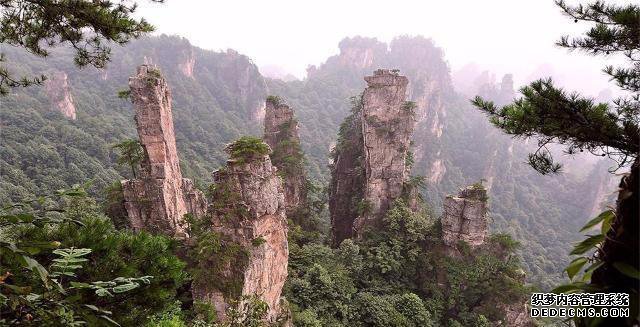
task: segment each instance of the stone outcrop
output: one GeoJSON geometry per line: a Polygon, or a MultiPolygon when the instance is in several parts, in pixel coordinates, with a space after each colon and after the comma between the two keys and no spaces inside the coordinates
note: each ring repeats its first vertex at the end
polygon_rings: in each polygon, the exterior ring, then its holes
{"type": "Polygon", "coordinates": [[[125,206],[131,227],[135,230],[146,230],[178,237],[186,237],[185,214],[203,215],[207,204],[200,191],[196,189],[191,181],[182,177],[176,146],[171,106],[171,95],[167,84],[157,68],[147,65],[143,65],[138,68],[136,75],[130,78],[129,83],[132,101],[134,105],[136,126],[144,154],[137,179],[122,181],[125,206]]]}
{"type": "Polygon", "coordinates": [[[48,78],[44,83],[46,93],[51,103],[51,110],[59,112],[69,119],[76,120],[76,108],[71,93],[67,75],[65,72],[57,71],[49,75],[48,78]]]}
{"type": "Polygon", "coordinates": [[[361,100],[355,104],[354,113],[345,120],[341,127],[342,136],[340,134],[337,145],[332,151],[333,159],[330,165],[331,177],[329,188],[329,206],[331,221],[331,234],[333,246],[338,247],[343,240],[353,237],[353,224],[359,213],[359,205],[363,197],[365,172],[363,164],[364,158],[364,150],[362,134],[361,111],[361,100]]]}
{"type": "Polygon", "coordinates": [[[329,194],[329,204],[331,215],[333,244],[337,245],[346,238],[359,237],[369,227],[376,226],[394,201],[402,195],[408,175],[407,158],[409,153],[410,141],[414,126],[414,104],[406,101],[406,90],[409,80],[394,70],[379,69],[372,75],[364,78],[368,85],[360,100],[356,102],[352,115],[346,119],[341,128],[339,142],[334,151],[331,169],[332,177],[329,194]]]}
{"type": "Polygon", "coordinates": [[[266,96],[266,83],[259,71],[258,67],[252,62],[250,58],[230,49],[223,53],[218,55],[216,66],[207,68],[216,78],[224,82],[224,89],[214,89],[212,92],[226,93],[233,97],[228,100],[234,102],[229,109],[244,112],[246,113],[246,117],[258,122],[264,115],[264,100],[266,96]]]}
{"type": "Polygon", "coordinates": [[[410,141],[414,126],[414,108],[411,103],[406,102],[406,90],[408,83],[408,79],[394,71],[381,69],[375,71],[373,76],[364,77],[368,85],[363,94],[362,101],[362,129],[364,152],[365,181],[364,188],[364,200],[366,209],[354,222],[354,232],[359,235],[368,225],[376,225],[389,208],[392,202],[401,195],[408,173],[406,165],[406,159],[409,151],[410,141]]]}
{"type": "Polygon", "coordinates": [[[194,69],[196,61],[194,52],[193,48],[189,48],[182,51],[181,59],[178,65],[178,67],[185,77],[194,78],[194,69]]]}
{"type": "Polygon", "coordinates": [[[460,241],[464,241],[473,248],[483,245],[488,232],[487,197],[487,190],[480,184],[475,184],[459,191],[458,196],[449,195],[445,198],[443,215],[441,219],[442,225],[442,238],[449,252],[453,254],[458,252],[458,246],[460,241]]]}
{"type": "Polygon", "coordinates": [[[304,168],[304,160],[302,151],[300,147],[300,139],[298,131],[298,123],[294,116],[293,110],[278,97],[271,96],[267,98],[266,105],[264,123],[264,141],[272,148],[271,161],[277,167],[284,181],[285,202],[288,216],[298,208],[306,203],[306,174],[304,168]]]}
{"type": "MultiPolygon", "coordinates": [[[[246,259],[243,263],[233,262],[219,274],[226,279],[236,279],[239,283],[239,294],[233,294],[232,290],[211,286],[206,280],[196,281],[193,288],[194,298],[213,304],[221,321],[226,319],[225,312],[236,297],[256,295],[269,305],[268,319],[274,321],[281,313],[281,294],[287,275],[288,258],[287,221],[285,213],[285,198],[282,181],[267,154],[249,159],[230,158],[226,167],[213,173],[215,189],[209,212],[213,231],[220,234],[228,247],[232,244],[241,246],[246,252],[246,259]]],[[[210,278],[217,278],[212,274],[210,278]]]]}

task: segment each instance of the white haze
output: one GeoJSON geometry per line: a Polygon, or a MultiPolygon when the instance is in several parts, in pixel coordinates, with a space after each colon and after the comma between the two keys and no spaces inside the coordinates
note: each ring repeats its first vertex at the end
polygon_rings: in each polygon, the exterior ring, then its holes
{"type": "Polygon", "coordinates": [[[338,52],[337,43],[345,37],[358,35],[377,38],[387,42],[397,35],[421,35],[432,38],[436,45],[444,49],[446,58],[453,73],[471,63],[481,70],[489,70],[499,79],[503,74],[513,73],[516,87],[536,78],[552,75],[557,82],[569,90],[581,91],[594,96],[607,87],[617,93],[617,89],[600,70],[606,65],[615,61],[620,62],[620,58],[602,59],[558,48],[554,44],[562,34],[579,35],[588,25],[576,23],[561,14],[560,9],[550,0],[417,1],[403,0],[340,0],[309,1],[293,0],[229,0],[225,1],[197,0],[167,0],[164,4],[141,2],[139,13],[157,27],[157,33],[185,36],[193,44],[205,49],[220,50],[231,48],[249,56],[264,71],[276,71],[280,74],[290,74],[303,79],[308,65],[317,65],[338,52]]]}

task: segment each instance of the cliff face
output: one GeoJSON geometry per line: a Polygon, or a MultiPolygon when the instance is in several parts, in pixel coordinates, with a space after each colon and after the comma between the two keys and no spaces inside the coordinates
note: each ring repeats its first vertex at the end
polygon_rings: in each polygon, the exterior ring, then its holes
{"type": "Polygon", "coordinates": [[[181,72],[187,77],[194,78],[194,69],[196,61],[194,52],[193,48],[183,50],[181,57],[181,60],[178,65],[181,72]]]}
{"type": "Polygon", "coordinates": [[[457,196],[450,195],[445,198],[444,205],[444,212],[441,219],[442,225],[442,234],[443,240],[450,253],[457,253],[459,241],[464,241],[473,248],[477,247],[483,244],[488,233],[487,200],[487,191],[482,185],[473,185],[461,190],[457,196]]]}
{"type": "Polygon", "coordinates": [[[353,224],[359,213],[359,206],[364,195],[365,172],[364,167],[364,149],[362,133],[361,112],[361,101],[356,101],[354,113],[345,120],[341,127],[338,142],[332,153],[333,159],[330,165],[331,171],[331,179],[329,187],[329,207],[331,220],[332,244],[337,247],[344,240],[353,237],[353,224]]]}
{"type": "Polygon", "coordinates": [[[288,258],[287,221],[285,213],[285,197],[281,178],[277,174],[277,168],[272,165],[268,154],[247,160],[229,160],[227,167],[213,173],[215,188],[210,213],[212,230],[220,235],[227,242],[226,246],[239,246],[244,249],[246,256],[244,263],[230,262],[228,266],[223,267],[219,275],[227,279],[236,279],[240,284],[235,294],[231,291],[222,287],[208,286],[207,280],[195,281],[193,288],[194,298],[214,304],[219,318],[226,319],[225,310],[230,306],[231,302],[239,297],[256,295],[269,305],[268,319],[274,321],[281,313],[280,298],[287,275],[288,258]]]}
{"type": "Polygon", "coordinates": [[[271,161],[277,167],[284,180],[285,203],[288,215],[292,213],[300,206],[306,202],[306,174],[304,168],[303,155],[300,146],[300,139],[298,131],[298,123],[291,108],[276,97],[269,97],[266,102],[264,124],[264,141],[272,148],[271,161]]]}
{"type": "Polygon", "coordinates": [[[364,164],[366,177],[364,187],[364,199],[366,208],[354,223],[355,234],[360,234],[367,225],[376,225],[395,199],[401,195],[404,183],[407,177],[406,160],[414,125],[414,114],[412,105],[406,102],[406,88],[409,80],[395,72],[387,70],[376,70],[373,76],[364,77],[368,85],[363,94],[362,121],[362,128],[364,152],[364,164]]]}
{"type": "Polygon", "coordinates": [[[44,83],[46,93],[51,103],[51,110],[59,112],[69,119],[76,120],[76,110],[68,81],[68,77],[65,72],[57,71],[52,74],[49,77],[44,83]]]}
{"type": "Polygon", "coordinates": [[[346,119],[340,129],[339,142],[334,152],[329,206],[331,214],[333,244],[337,245],[346,238],[361,236],[367,227],[376,226],[393,201],[401,196],[408,173],[406,164],[414,122],[414,104],[405,101],[408,79],[394,71],[382,69],[374,72],[374,75],[365,77],[368,86],[357,103],[351,116],[346,119]]]}
{"type": "Polygon", "coordinates": [[[125,204],[131,227],[136,230],[147,230],[173,236],[182,237],[186,236],[186,224],[182,216],[188,213],[199,215],[203,214],[206,203],[201,193],[194,187],[192,182],[182,178],[176,146],[171,106],[171,95],[167,84],[157,68],[143,64],[138,69],[136,75],[129,79],[132,100],[135,108],[135,120],[139,137],[144,153],[144,159],[141,164],[140,174],[137,179],[122,181],[125,204]]]}
{"type": "Polygon", "coordinates": [[[220,62],[217,67],[209,69],[215,72],[218,77],[226,82],[229,89],[225,92],[231,91],[235,98],[235,102],[234,106],[239,110],[246,110],[248,117],[258,121],[264,117],[264,104],[263,100],[266,95],[266,84],[256,65],[246,56],[239,53],[233,50],[228,50],[224,55],[220,57],[220,62]]]}

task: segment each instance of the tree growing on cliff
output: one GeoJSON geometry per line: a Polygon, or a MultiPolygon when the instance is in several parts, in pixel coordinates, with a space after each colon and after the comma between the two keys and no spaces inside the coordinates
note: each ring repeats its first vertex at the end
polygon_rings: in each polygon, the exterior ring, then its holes
{"type": "MultiPolygon", "coordinates": [[[[20,47],[37,56],[44,57],[49,56],[49,48],[59,44],[70,44],[75,51],[75,63],[80,67],[91,65],[102,69],[110,59],[109,42],[123,44],[146,33],[153,31],[153,27],[142,18],[138,19],[133,17],[137,7],[136,3],[128,0],[115,2],[108,0],[85,1],[67,0],[54,1],[50,0],[39,1],[1,0],[0,5],[0,42],[20,47]]],[[[4,65],[5,57],[0,53],[0,96],[8,94],[10,88],[42,84],[46,76],[15,78],[4,65]]],[[[150,0],[156,2],[163,2],[163,0],[150,0]]]]}
{"type": "Polygon", "coordinates": [[[489,116],[490,122],[507,133],[522,138],[534,137],[538,139],[539,150],[529,155],[529,162],[534,169],[543,174],[560,172],[561,165],[555,162],[546,145],[554,143],[565,146],[565,152],[569,154],[585,151],[601,156],[607,156],[618,163],[617,169],[627,166],[631,163],[631,171],[622,178],[615,212],[603,213],[587,224],[584,230],[601,223],[601,230],[576,246],[571,254],[581,255],[597,248],[592,258],[578,257],[567,269],[570,278],[574,278],[587,262],[593,262],[586,270],[581,282],[576,282],[561,289],[566,291],[593,290],[612,292],[622,292],[631,294],[631,319],[616,318],[578,319],[578,325],[596,325],[610,323],[632,325],[638,321],[639,247],[638,179],[640,140],[639,120],[640,112],[640,6],[632,4],[622,6],[609,4],[599,1],[585,5],[571,6],[559,0],[555,2],[574,22],[583,21],[593,25],[582,37],[574,38],[564,36],[557,42],[558,46],[595,55],[624,54],[629,65],[625,67],[606,66],[604,70],[621,89],[632,93],[615,100],[613,106],[603,103],[596,104],[593,100],[576,93],[569,94],[554,85],[551,79],[542,79],[520,89],[523,97],[501,108],[496,107],[493,103],[476,96],[472,103],[489,116]]]}
{"type": "Polygon", "coordinates": [[[117,160],[117,165],[126,165],[130,167],[133,175],[133,178],[137,178],[136,170],[139,166],[140,162],[144,159],[144,151],[141,144],[138,140],[132,139],[127,139],[113,146],[114,149],[118,150],[120,155],[117,160]]]}

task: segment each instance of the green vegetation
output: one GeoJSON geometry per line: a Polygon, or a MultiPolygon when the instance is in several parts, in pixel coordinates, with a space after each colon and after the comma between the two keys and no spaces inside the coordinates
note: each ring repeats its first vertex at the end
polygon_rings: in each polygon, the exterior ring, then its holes
{"type": "Polygon", "coordinates": [[[267,103],[271,103],[274,107],[278,107],[285,104],[284,100],[279,96],[272,95],[268,95],[270,96],[267,96],[266,101],[267,103]]]}
{"type": "Polygon", "coordinates": [[[415,109],[417,108],[417,104],[413,101],[405,101],[402,106],[402,109],[408,112],[412,115],[416,114],[415,113],[415,109]]]}
{"type": "Polygon", "coordinates": [[[107,218],[102,215],[80,187],[68,190],[60,190],[55,194],[3,207],[0,217],[0,281],[0,324],[33,324],[45,326],[70,325],[86,322],[92,324],[116,321],[129,326],[135,321],[145,320],[149,314],[163,310],[176,296],[176,290],[184,281],[183,269],[185,265],[173,255],[172,241],[162,237],[116,231],[107,218]],[[154,299],[153,303],[147,303],[150,298],[154,299]]]}
{"type": "MultiPolygon", "coordinates": [[[[136,7],[135,2],[128,1],[118,4],[104,0],[88,2],[81,2],[70,0],[54,2],[27,2],[11,0],[1,2],[0,31],[0,42],[23,48],[35,55],[46,58],[50,53],[50,47],[60,44],[66,44],[71,45],[75,52],[74,61],[77,66],[93,65],[98,68],[104,67],[109,60],[111,52],[108,46],[110,42],[122,45],[146,33],[153,31],[154,27],[142,19],[133,18],[136,7]]],[[[27,78],[16,79],[4,66],[0,65],[0,96],[7,95],[10,88],[21,87],[41,84],[47,77],[27,78]]],[[[0,63],[5,61],[4,54],[0,54],[0,63]]]]}
{"type": "Polygon", "coordinates": [[[225,147],[225,151],[229,154],[231,159],[238,163],[246,163],[262,157],[269,154],[270,150],[269,146],[265,143],[260,138],[248,136],[244,136],[225,147]]]}
{"type": "Polygon", "coordinates": [[[631,314],[626,318],[575,318],[575,323],[580,326],[609,325],[631,326],[637,325],[640,281],[639,236],[638,186],[640,139],[639,119],[640,115],[640,67],[637,62],[640,49],[638,38],[640,34],[640,6],[633,4],[621,5],[598,2],[586,5],[571,6],[560,0],[555,2],[572,20],[590,22],[593,26],[581,37],[571,39],[567,36],[562,37],[557,45],[572,50],[579,50],[595,55],[607,55],[620,52],[626,56],[628,67],[607,67],[603,70],[623,90],[633,93],[616,99],[613,104],[601,103],[596,104],[592,99],[575,93],[569,94],[553,85],[551,79],[536,81],[521,89],[523,97],[501,108],[478,96],[472,103],[488,115],[491,122],[506,133],[522,138],[535,137],[538,142],[538,149],[528,157],[531,166],[541,174],[558,173],[562,165],[555,163],[547,145],[553,143],[561,144],[569,154],[586,151],[598,156],[606,156],[616,161],[618,165],[616,170],[631,164],[631,171],[621,179],[616,211],[607,210],[588,222],[580,232],[588,231],[599,224],[600,228],[574,247],[570,254],[580,256],[572,261],[565,270],[572,282],[555,288],[555,292],[621,292],[630,294],[631,314]]]}
{"type": "Polygon", "coordinates": [[[120,154],[117,160],[117,165],[126,165],[130,167],[132,172],[133,178],[137,178],[136,170],[139,169],[139,166],[145,156],[144,151],[141,144],[138,140],[132,139],[128,139],[117,144],[112,147],[120,152],[120,154]]]}
{"type": "Polygon", "coordinates": [[[265,243],[266,241],[262,236],[258,236],[252,240],[252,245],[255,247],[257,247],[265,243]]]}
{"type": "Polygon", "coordinates": [[[460,258],[453,258],[443,255],[438,222],[428,214],[412,212],[403,201],[397,201],[385,216],[383,226],[378,230],[371,230],[361,241],[345,240],[338,248],[333,249],[319,243],[290,244],[290,272],[285,294],[292,307],[294,325],[308,326],[452,326],[454,321],[464,326],[473,326],[479,321],[497,321],[503,319],[498,305],[510,303],[524,303],[528,290],[521,283],[522,272],[513,253],[516,243],[505,235],[493,236],[483,248],[460,258]]]}

